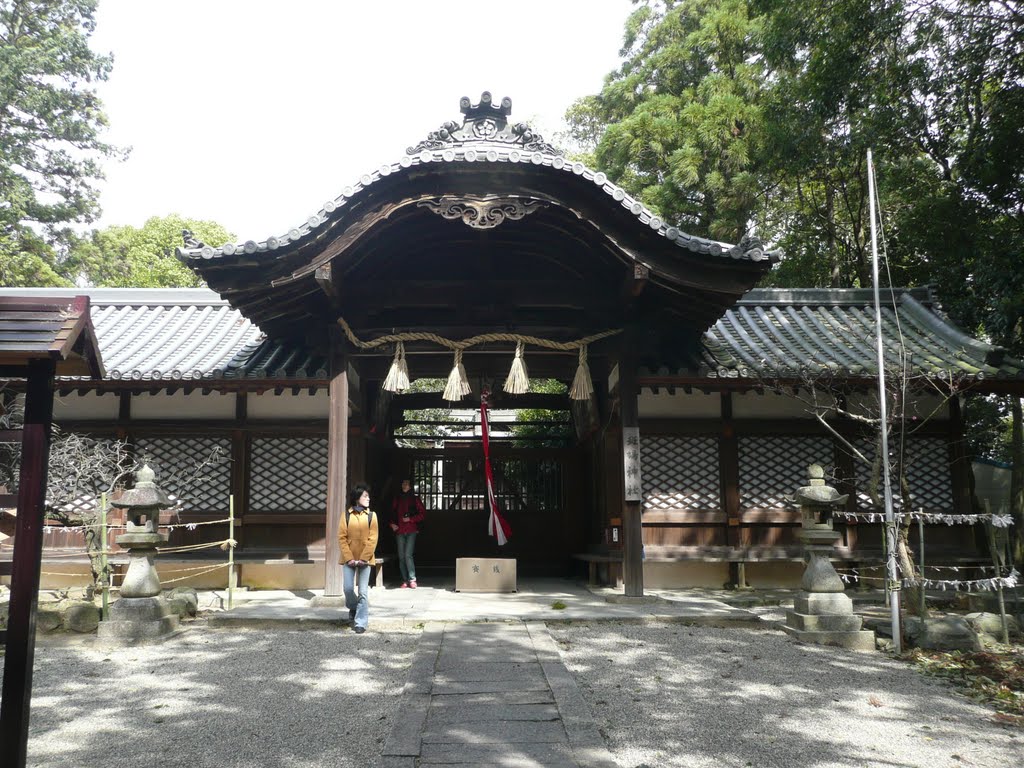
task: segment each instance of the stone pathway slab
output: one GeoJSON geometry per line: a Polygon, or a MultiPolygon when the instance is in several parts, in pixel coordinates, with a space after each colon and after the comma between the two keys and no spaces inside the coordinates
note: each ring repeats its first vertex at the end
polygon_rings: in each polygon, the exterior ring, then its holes
{"type": "Polygon", "coordinates": [[[413,768],[417,765],[534,766],[549,768],[617,768],[573,679],[562,664],[556,647],[542,622],[513,622],[497,624],[431,624],[424,632],[403,691],[401,711],[407,715],[395,723],[382,754],[384,768],[413,768]]]}

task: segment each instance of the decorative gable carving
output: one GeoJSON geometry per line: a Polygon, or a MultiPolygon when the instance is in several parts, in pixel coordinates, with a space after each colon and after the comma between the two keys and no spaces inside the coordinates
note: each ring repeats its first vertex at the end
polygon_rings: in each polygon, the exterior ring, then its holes
{"type": "Polygon", "coordinates": [[[418,207],[423,207],[447,219],[461,219],[467,226],[477,229],[493,229],[508,220],[519,220],[530,214],[547,207],[549,203],[539,200],[507,197],[500,198],[443,197],[437,199],[418,202],[418,207]]]}

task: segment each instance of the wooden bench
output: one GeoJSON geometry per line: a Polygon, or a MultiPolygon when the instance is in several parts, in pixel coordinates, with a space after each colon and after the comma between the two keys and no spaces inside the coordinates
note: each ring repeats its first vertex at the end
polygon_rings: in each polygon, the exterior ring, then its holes
{"type": "Polygon", "coordinates": [[[379,555],[375,556],[376,563],[371,568],[371,573],[370,582],[371,586],[379,587],[383,588],[384,584],[383,577],[384,567],[392,560],[394,556],[388,555],[379,555]]]}
{"type": "MultiPolygon", "coordinates": [[[[670,563],[675,562],[724,562],[736,567],[731,575],[739,587],[746,587],[745,566],[750,563],[775,562],[803,562],[805,558],[803,547],[798,545],[770,547],[690,546],[676,547],[644,545],[644,562],[670,563]]],[[[605,553],[580,553],[571,555],[574,560],[588,563],[588,584],[592,586],[599,583],[598,573],[601,565],[607,565],[609,573],[607,582],[621,586],[623,556],[621,552],[605,553]]],[[[882,559],[880,553],[837,549],[831,559],[856,567],[868,563],[880,563],[882,559]]]]}
{"type": "Polygon", "coordinates": [[[608,581],[616,586],[620,585],[622,581],[622,567],[623,557],[622,553],[580,553],[572,555],[572,559],[588,563],[588,585],[593,586],[598,584],[598,572],[600,565],[605,564],[609,568],[608,581]]]}

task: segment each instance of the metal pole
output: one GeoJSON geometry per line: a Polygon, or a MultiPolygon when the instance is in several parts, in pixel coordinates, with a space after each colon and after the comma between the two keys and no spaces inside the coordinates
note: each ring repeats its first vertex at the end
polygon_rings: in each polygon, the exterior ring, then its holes
{"type": "Polygon", "coordinates": [[[101,552],[100,556],[101,590],[101,617],[104,621],[108,619],[110,578],[107,551],[108,530],[107,525],[108,500],[107,493],[103,491],[101,495],[100,516],[100,538],[101,552]]]}
{"type": "Polygon", "coordinates": [[[891,622],[895,653],[902,653],[902,643],[900,621],[900,584],[896,558],[897,538],[891,491],[891,482],[889,464],[887,413],[884,358],[880,300],[875,200],[876,196],[872,152],[869,148],[867,155],[869,198],[869,209],[871,236],[873,285],[874,295],[879,398],[882,460],[887,550],[887,576],[886,588],[891,594],[891,622]]]}
{"type": "Polygon", "coordinates": [[[233,609],[233,596],[235,580],[234,561],[234,494],[229,495],[229,532],[228,551],[229,555],[228,580],[228,610],[233,609]]]}

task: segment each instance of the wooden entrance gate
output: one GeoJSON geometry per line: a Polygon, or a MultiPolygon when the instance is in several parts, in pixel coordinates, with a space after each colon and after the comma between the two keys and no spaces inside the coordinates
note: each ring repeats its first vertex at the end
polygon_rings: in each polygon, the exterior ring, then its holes
{"type": "MultiPolygon", "coordinates": [[[[438,449],[397,449],[393,466],[406,468],[393,477],[396,489],[402,475],[410,475],[427,512],[416,546],[416,568],[454,569],[456,557],[516,557],[519,575],[547,575],[564,576],[568,571],[571,554],[585,548],[584,498],[580,456],[574,449],[492,447],[492,459],[498,504],[513,530],[508,543],[501,548],[487,532],[488,514],[482,452],[479,446],[438,449]]],[[[394,550],[394,538],[383,531],[381,551],[394,550]]]]}

